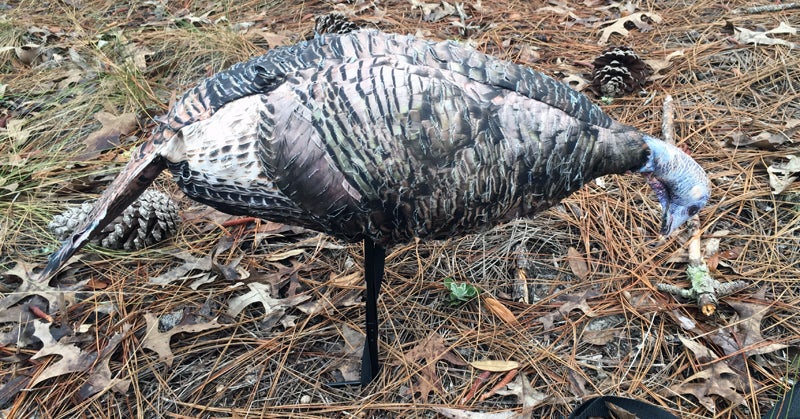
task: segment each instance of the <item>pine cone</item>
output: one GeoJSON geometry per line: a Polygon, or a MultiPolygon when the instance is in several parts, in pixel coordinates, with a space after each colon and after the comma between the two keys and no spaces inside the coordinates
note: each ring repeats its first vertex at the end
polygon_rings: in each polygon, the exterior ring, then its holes
{"type": "MultiPolygon", "coordinates": [[[[165,194],[151,190],[146,190],[137,200],[100,232],[98,236],[93,239],[91,243],[111,249],[138,250],[167,238],[176,232],[180,222],[178,209],[174,202],[165,194]]],[[[89,214],[92,208],[92,203],[85,203],[80,206],[72,208],[53,218],[48,227],[53,234],[60,240],[66,239],[85,219],[89,214]]]]}
{"type": "Polygon", "coordinates": [[[324,15],[320,15],[315,18],[314,34],[319,35],[327,33],[330,34],[343,34],[362,29],[359,25],[350,21],[345,15],[338,13],[331,13],[324,15]]]}
{"type": "Polygon", "coordinates": [[[620,46],[610,48],[593,61],[594,69],[592,75],[592,81],[591,90],[600,97],[620,97],[639,89],[644,86],[651,72],[649,66],[641,60],[635,52],[629,47],[620,46]]]}

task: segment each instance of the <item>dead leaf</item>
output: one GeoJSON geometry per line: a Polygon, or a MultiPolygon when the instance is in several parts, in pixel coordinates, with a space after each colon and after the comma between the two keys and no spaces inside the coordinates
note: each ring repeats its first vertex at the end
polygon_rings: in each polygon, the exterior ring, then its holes
{"type": "Polygon", "coordinates": [[[715,412],[715,404],[711,395],[721,396],[734,405],[744,404],[744,397],[738,392],[743,390],[742,381],[737,373],[702,344],[680,336],[681,343],[693,352],[699,364],[709,364],[706,368],[688,378],[682,383],[671,386],[669,390],[677,394],[693,394],[703,406],[711,412],[715,412]]]}
{"type": "Polygon", "coordinates": [[[344,381],[356,381],[360,379],[361,369],[361,356],[365,341],[365,335],[361,332],[346,325],[342,326],[342,336],[344,339],[344,352],[338,361],[336,361],[333,367],[337,369],[341,372],[344,381]]]}
{"type": "Polygon", "coordinates": [[[40,373],[36,377],[31,384],[32,387],[45,380],[54,377],[75,372],[83,372],[89,370],[97,358],[97,353],[83,351],[74,344],[70,343],[65,344],[55,340],[50,331],[50,324],[40,321],[34,321],[35,330],[34,335],[42,341],[43,347],[35,354],[30,358],[33,360],[42,358],[51,355],[57,355],[61,357],[58,361],[49,365],[40,373]]]}
{"type": "Polygon", "coordinates": [[[588,278],[589,274],[589,269],[588,264],[585,258],[574,247],[570,247],[568,250],[567,256],[566,258],[571,270],[579,279],[584,280],[588,278]]]}
{"type": "Polygon", "coordinates": [[[593,298],[599,295],[598,291],[589,289],[581,295],[561,295],[556,298],[557,301],[567,301],[555,311],[539,318],[538,320],[541,321],[546,329],[551,329],[555,321],[566,317],[572,310],[577,309],[581,310],[587,317],[595,317],[595,315],[589,306],[587,301],[589,298],[593,298]]]}
{"type": "Polygon", "coordinates": [[[419,373],[418,380],[413,384],[409,390],[413,396],[419,392],[422,403],[426,403],[430,392],[435,391],[440,394],[444,394],[441,382],[436,373],[436,363],[440,360],[446,361],[452,364],[462,366],[467,364],[458,356],[445,346],[444,338],[436,332],[433,332],[416,346],[403,355],[404,361],[409,364],[413,364],[424,361],[423,365],[419,369],[419,373]]]}
{"type": "Polygon", "coordinates": [[[520,419],[526,416],[519,413],[511,411],[495,412],[497,413],[481,412],[469,411],[462,409],[438,407],[435,406],[431,409],[448,419],[520,419]]]}
{"type": "Polygon", "coordinates": [[[514,381],[508,384],[505,389],[500,389],[495,393],[499,395],[513,395],[517,397],[518,401],[523,407],[523,412],[528,412],[535,407],[543,403],[548,399],[547,395],[534,389],[531,385],[530,381],[526,378],[524,374],[518,374],[514,381]]]}
{"type": "Polygon", "coordinates": [[[94,366],[86,383],[80,388],[79,393],[82,401],[106,389],[111,389],[122,394],[126,393],[130,384],[131,379],[126,379],[114,378],[109,365],[110,358],[113,353],[122,340],[131,330],[131,324],[123,324],[121,332],[118,332],[109,338],[108,342],[104,348],[100,350],[94,366]]]}
{"type": "Polygon", "coordinates": [[[612,417],[620,419],[638,419],[639,417],[638,415],[627,410],[617,405],[610,402],[605,402],[606,406],[608,409],[610,414],[612,414],[612,417]]]}
{"type": "Polygon", "coordinates": [[[131,43],[126,46],[126,51],[129,56],[129,60],[131,60],[134,65],[136,69],[143,72],[147,70],[147,57],[156,53],[146,47],[131,43]]]}
{"type": "Polygon", "coordinates": [[[661,16],[655,13],[649,12],[638,12],[607,22],[602,22],[602,25],[611,24],[602,30],[598,45],[604,45],[608,44],[610,36],[615,33],[617,33],[624,37],[630,33],[624,26],[629,22],[635,25],[640,31],[645,32],[652,30],[652,26],[643,19],[647,19],[655,23],[659,23],[663,20],[661,16]]]}
{"type": "Polygon", "coordinates": [[[777,162],[770,165],[767,169],[773,194],[777,195],[784,191],[788,187],[800,176],[800,160],[799,156],[793,155],[787,155],[788,162],[777,162]]]}
{"type": "Polygon", "coordinates": [[[275,253],[269,255],[263,258],[262,260],[273,262],[284,260],[298,256],[304,254],[306,251],[303,249],[292,249],[283,252],[275,253]]]}
{"type": "Polygon", "coordinates": [[[684,50],[676,50],[668,55],[663,59],[651,59],[643,60],[652,70],[652,74],[649,78],[649,80],[654,80],[662,78],[658,73],[672,66],[672,61],[675,57],[679,57],[684,55],[684,50]]]}
{"type": "MultiPolygon", "coordinates": [[[[53,287],[46,283],[39,280],[38,275],[33,275],[33,269],[35,265],[20,261],[10,270],[6,271],[3,275],[10,276],[15,276],[21,279],[21,285],[12,293],[6,294],[0,301],[0,313],[8,309],[22,300],[33,295],[37,295],[48,301],[48,308],[46,311],[48,314],[53,313],[63,306],[68,306],[75,301],[75,293],[86,285],[89,279],[85,279],[75,284],[68,287],[53,287]]],[[[79,255],[71,258],[66,265],[73,263],[83,257],[79,255]]]]}
{"type": "Polygon", "coordinates": [[[774,150],[785,143],[791,141],[790,134],[788,133],[772,133],[764,131],[752,137],[741,131],[733,131],[726,139],[726,145],[736,147],[752,147],[764,150],[774,150]]]}
{"type": "Polygon", "coordinates": [[[452,15],[456,15],[457,9],[452,5],[446,1],[442,1],[438,3],[427,3],[417,0],[409,0],[412,6],[411,9],[413,10],[418,8],[422,10],[423,20],[427,22],[436,22],[444,18],[452,15]]]}
{"type": "Polygon", "coordinates": [[[739,27],[734,27],[734,36],[737,41],[745,44],[762,45],[783,45],[792,48],[796,48],[797,44],[779,38],[775,38],[768,36],[771,35],[785,34],[796,35],[798,30],[784,22],[780,22],[779,26],[771,30],[763,32],[758,32],[739,27]]]}
{"type": "Polygon", "coordinates": [[[598,345],[602,346],[605,345],[617,337],[617,329],[605,329],[603,330],[584,330],[584,331],[581,337],[582,341],[594,345],[598,345]]]}
{"type": "Polygon", "coordinates": [[[717,335],[712,335],[712,340],[720,346],[727,355],[739,352],[743,350],[747,357],[755,355],[763,354],[787,348],[788,345],[772,342],[764,338],[761,331],[761,324],[764,316],[769,308],[769,306],[735,301],[729,301],[728,304],[734,308],[739,316],[739,320],[735,319],[730,322],[734,325],[730,328],[720,329],[720,331],[725,330],[730,330],[730,339],[726,345],[713,338],[717,335]]]}
{"type": "Polygon", "coordinates": [[[484,302],[487,309],[506,323],[512,326],[519,326],[519,323],[516,317],[503,303],[496,299],[492,297],[485,297],[484,302]]]}
{"type": "Polygon", "coordinates": [[[6,128],[5,133],[9,138],[13,140],[15,145],[21,145],[27,143],[31,133],[31,129],[23,127],[30,121],[27,119],[11,118],[6,121],[6,128]]]}
{"type": "Polygon", "coordinates": [[[267,315],[282,317],[287,307],[293,307],[311,298],[311,295],[297,295],[282,299],[276,299],[271,296],[270,288],[270,284],[254,283],[247,284],[250,291],[242,295],[230,299],[229,303],[229,307],[226,314],[232,317],[238,316],[244,308],[252,304],[261,303],[265,310],[267,315]]]}
{"type": "Polygon", "coordinates": [[[572,393],[578,398],[583,398],[592,393],[592,392],[586,389],[588,383],[582,371],[580,372],[574,370],[570,368],[567,371],[566,377],[569,381],[572,393]]]}
{"type": "Polygon", "coordinates": [[[202,273],[191,277],[186,275],[193,270],[198,270],[205,273],[209,272],[212,268],[213,255],[209,254],[203,257],[196,257],[187,251],[173,252],[172,256],[176,257],[185,261],[183,264],[171,269],[163,274],[149,279],[150,283],[165,285],[178,280],[192,279],[205,275],[202,273]]]}
{"type": "Polygon", "coordinates": [[[213,271],[220,273],[228,282],[234,282],[246,279],[250,276],[250,273],[243,267],[239,265],[244,256],[242,253],[234,257],[227,263],[223,263],[217,262],[217,257],[222,253],[231,249],[235,243],[231,236],[227,236],[219,241],[212,252],[212,259],[211,257],[213,271]]]}
{"type": "Polygon", "coordinates": [[[504,372],[519,368],[519,362],[514,361],[494,360],[480,360],[478,361],[473,361],[469,363],[472,367],[482,371],[499,372],[504,372]]]}
{"type": "Polygon", "coordinates": [[[145,313],[144,316],[146,323],[146,332],[142,342],[142,347],[152,350],[158,354],[160,359],[169,367],[171,367],[174,359],[174,355],[170,347],[170,340],[173,335],[180,333],[195,333],[218,328],[224,326],[215,319],[209,322],[203,323],[178,325],[165,332],[159,332],[159,319],[154,315],[150,313],[145,313]]]}
{"type": "Polygon", "coordinates": [[[286,45],[290,44],[290,37],[284,34],[280,34],[272,32],[267,31],[263,31],[259,33],[262,38],[266,41],[270,48],[275,48],[286,45]]]}
{"type": "Polygon", "coordinates": [[[78,68],[72,68],[64,73],[64,74],[59,76],[60,80],[58,81],[57,86],[60,90],[66,89],[72,85],[78,83],[84,79],[85,75],[84,71],[78,68]]]}
{"type": "Polygon", "coordinates": [[[139,126],[135,113],[126,113],[116,116],[103,110],[94,115],[96,119],[102,124],[101,128],[88,135],[84,141],[86,146],[86,150],[78,156],[78,160],[87,160],[95,158],[103,151],[119,146],[120,142],[120,137],[135,130],[139,126]]]}

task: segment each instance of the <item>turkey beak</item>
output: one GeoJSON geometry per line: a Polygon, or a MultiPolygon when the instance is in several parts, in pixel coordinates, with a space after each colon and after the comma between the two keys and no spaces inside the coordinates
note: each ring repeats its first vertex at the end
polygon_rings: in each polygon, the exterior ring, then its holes
{"type": "Polygon", "coordinates": [[[660,235],[664,237],[668,237],[676,228],[674,222],[674,218],[670,212],[668,207],[663,209],[662,222],[662,226],[660,231],[660,235]]]}
{"type": "Polygon", "coordinates": [[[147,142],[134,152],[131,160],[102,195],[95,203],[93,209],[82,224],[78,226],[75,230],[56,252],[51,255],[46,266],[39,274],[39,281],[48,282],[63,266],[73,254],[81,248],[98,232],[104,228],[140,196],[166,166],[163,158],[155,152],[152,142],[147,142]]]}

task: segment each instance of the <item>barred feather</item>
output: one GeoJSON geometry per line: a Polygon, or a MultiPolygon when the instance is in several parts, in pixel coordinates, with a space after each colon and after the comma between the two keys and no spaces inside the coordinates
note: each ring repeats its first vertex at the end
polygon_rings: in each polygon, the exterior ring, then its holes
{"type": "Polygon", "coordinates": [[[413,237],[437,238],[466,233],[516,217],[529,216],[552,205],[597,176],[641,168],[649,155],[638,131],[613,121],[582,95],[540,73],[480,53],[451,42],[435,43],[363,30],[349,35],[324,37],[296,46],[276,50],[212,77],[189,92],[172,111],[164,128],[183,132],[179,140],[186,155],[165,155],[180,185],[193,198],[227,212],[252,215],[313,228],[351,241],[369,237],[383,245],[407,240],[413,237]],[[226,164],[248,168],[221,176],[226,164]]]}
{"type": "Polygon", "coordinates": [[[708,201],[708,179],[697,163],[680,150],[611,119],[583,95],[530,68],[503,61],[454,42],[432,42],[374,31],[357,31],[352,33],[323,35],[306,42],[274,50],[208,78],[184,94],[99,201],[88,219],[52,258],[42,276],[52,274],[74,252],[122,211],[164,168],[168,168],[188,197],[230,214],[254,216],[318,230],[349,241],[368,239],[379,245],[390,245],[414,238],[442,238],[476,231],[516,217],[530,216],[549,207],[600,175],[648,170],[665,211],[662,232],[670,233],[708,201]]]}

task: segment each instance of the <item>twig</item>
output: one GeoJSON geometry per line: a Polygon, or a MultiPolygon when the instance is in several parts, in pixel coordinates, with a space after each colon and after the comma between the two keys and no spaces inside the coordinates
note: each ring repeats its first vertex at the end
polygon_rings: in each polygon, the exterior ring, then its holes
{"type": "Polygon", "coordinates": [[[516,271],[517,275],[513,285],[512,298],[516,301],[521,301],[529,305],[529,294],[527,276],[528,263],[527,254],[527,248],[522,244],[516,247],[516,271]]]}
{"type": "Polygon", "coordinates": [[[501,381],[490,390],[482,395],[479,399],[480,401],[484,401],[493,395],[498,391],[510,383],[518,373],[518,369],[515,369],[508,372],[501,381]]]}
{"type": "Polygon", "coordinates": [[[773,12],[793,9],[800,8],[800,3],[784,3],[782,4],[776,4],[750,7],[741,9],[734,9],[731,13],[738,14],[753,14],[767,12],[773,12]]]}
{"type": "Polygon", "coordinates": [[[45,320],[50,323],[53,323],[53,318],[38,307],[33,305],[29,305],[29,310],[37,317],[41,319],[45,320]]]}
{"type": "Polygon", "coordinates": [[[226,227],[237,226],[245,224],[252,222],[260,221],[261,220],[255,217],[239,217],[241,218],[237,218],[229,220],[228,220],[222,223],[221,224],[222,227],[226,227]]]}
{"type": "Polygon", "coordinates": [[[662,106],[662,134],[664,142],[675,145],[674,111],[673,98],[668,94],[664,99],[662,106]]]}
{"type": "Polygon", "coordinates": [[[471,400],[474,396],[478,388],[486,382],[491,375],[491,371],[484,371],[476,378],[469,392],[461,401],[462,404],[465,404],[471,400]]]}

